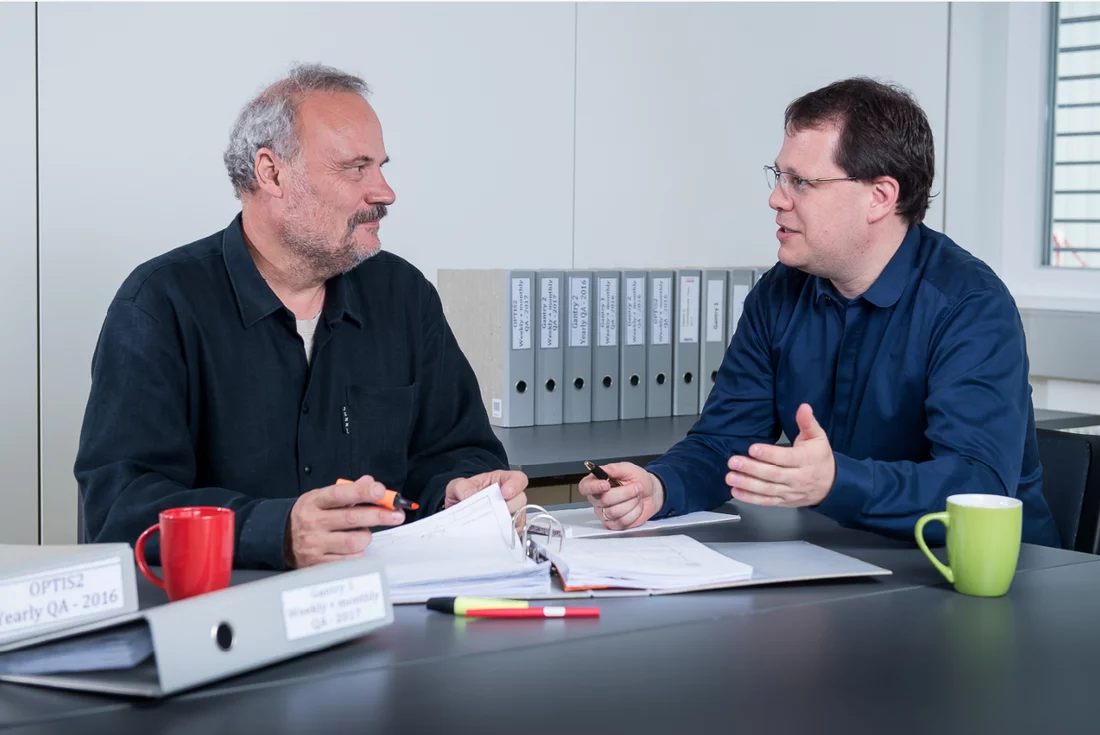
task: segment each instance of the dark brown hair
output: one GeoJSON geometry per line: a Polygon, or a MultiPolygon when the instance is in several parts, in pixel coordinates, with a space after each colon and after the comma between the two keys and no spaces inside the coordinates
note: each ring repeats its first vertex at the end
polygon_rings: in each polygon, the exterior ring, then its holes
{"type": "Polygon", "coordinates": [[[836,82],[798,98],[786,108],[785,125],[788,134],[833,123],[841,130],[834,156],[835,163],[850,177],[866,180],[888,175],[897,180],[900,188],[896,209],[912,228],[922,222],[930,203],[935,164],[934,141],[926,115],[908,91],[894,84],[885,84],[866,77],[857,77],[836,82]]]}

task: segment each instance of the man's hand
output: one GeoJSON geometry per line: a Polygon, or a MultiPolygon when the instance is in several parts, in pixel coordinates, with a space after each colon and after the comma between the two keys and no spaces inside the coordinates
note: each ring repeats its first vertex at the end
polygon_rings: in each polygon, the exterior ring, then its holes
{"type": "Polygon", "coordinates": [[[831,490],[836,476],[836,463],[828,438],[814,417],[811,406],[802,403],[795,417],[800,431],[791,448],[759,443],[749,447],[749,457],[732,456],[727,464],[731,472],[725,477],[733,498],[750,504],[796,507],[814,506],[822,502],[831,490]]]}
{"type": "Polygon", "coordinates": [[[355,482],[318,488],[301,495],[293,506],[289,517],[285,545],[285,555],[288,567],[297,568],[359,556],[370,543],[372,537],[368,527],[400,525],[405,519],[403,511],[356,504],[377,502],[383,498],[386,488],[369,476],[364,476],[355,482]]]}
{"type": "Polygon", "coordinates": [[[608,481],[597,479],[591,474],[582,479],[577,489],[588,498],[599,518],[607,529],[621,530],[641,525],[653,516],[664,504],[664,487],[656,476],[631,463],[612,463],[601,467],[608,476],[618,481],[621,485],[613,488],[608,481]]]}
{"type": "Polygon", "coordinates": [[[509,512],[513,514],[527,504],[527,497],[524,491],[528,483],[528,477],[523,472],[503,470],[496,470],[466,478],[457,478],[449,482],[446,488],[444,507],[450,507],[489,487],[495,483],[499,484],[509,512]]]}

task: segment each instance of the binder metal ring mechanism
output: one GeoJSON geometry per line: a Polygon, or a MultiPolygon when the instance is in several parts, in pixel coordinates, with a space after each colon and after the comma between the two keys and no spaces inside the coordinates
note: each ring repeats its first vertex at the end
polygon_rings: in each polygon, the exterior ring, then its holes
{"type": "Polygon", "coordinates": [[[526,517],[521,536],[517,534],[512,537],[513,549],[518,541],[527,557],[538,563],[551,560],[547,552],[551,545],[556,532],[558,540],[558,551],[560,552],[564,543],[565,534],[564,527],[561,522],[541,506],[534,504],[528,504],[516,511],[512,517],[513,526],[517,525],[520,516],[530,511],[538,511],[526,517]],[[536,535],[546,536],[547,542],[545,547],[540,546],[532,537],[536,535]],[[545,520],[545,526],[539,523],[545,520]]]}

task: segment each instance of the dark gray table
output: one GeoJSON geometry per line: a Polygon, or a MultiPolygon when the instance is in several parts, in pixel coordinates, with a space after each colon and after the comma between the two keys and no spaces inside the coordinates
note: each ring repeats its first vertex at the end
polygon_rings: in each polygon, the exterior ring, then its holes
{"type": "MultiPolygon", "coordinates": [[[[492,732],[515,729],[543,732],[612,730],[632,733],[737,730],[748,732],[909,731],[972,724],[1002,709],[1007,732],[1034,732],[1035,718],[1049,709],[1054,721],[1068,725],[1092,714],[1092,699],[1076,699],[1086,684],[1057,685],[1060,675],[1084,677],[1096,691],[1100,683],[1088,665],[1100,619],[1100,558],[1082,554],[1025,545],[1012,592],[1000,600],[977,600],[954,594],[912,545],[846,529],[813,512],[744,506],[740,522],[693,530],[704,541],[807,540],[891,569],[895,574],[885,578],[762,587],[674,596],[599,601],[604,615],[597,621],[472,621],[431,613],[421,607],[398,607],[394,625],[359,640],[159,702],[139,702],[0,684],[0,725],[28,732],[265,732],[322,732],[352,727],[356,732],[492,732]],[[1035,675],[1040,714],[1016,717],[1024,703],[1016,691],[1035,675]],[[979,698],[971,706],[958,698],[967,690],[979,698]],[[930,711],[933,722],[916,717],[930,711]]],[[[145,585],[141,591],[144,604],[163,602],[162,594],[145,585]]]]}
{"type": "MultiPolygon", "coordinates": [[[[660,456],[686,435],[699,417],[695,416],[681,416],[591,423],[509,428],[494,427],[494,432],[504,445],[512,469],[522,471],[533,480],[555,477],[581,476],[587,473],[582,464],[585,459],[601,464],[619,461],[627,461],[643,465],[660,456]]],[[[1066,429],[1100,424],[1100,416],[1087,414],[1036,409],[1037,426],[1054,429],[1066,429]]]]}

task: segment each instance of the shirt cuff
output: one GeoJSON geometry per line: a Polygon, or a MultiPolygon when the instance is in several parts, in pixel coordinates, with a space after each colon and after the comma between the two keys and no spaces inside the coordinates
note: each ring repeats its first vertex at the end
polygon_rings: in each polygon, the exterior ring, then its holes
{"type": "Polygon", "coordinates": [[[241,529],[238,541],[237,566],[250,569],[267,568],[278,570],[285,570],[284,546],[288,518],[297,498],[281,498],[260,500],[252,509],[241,529]]]}
{"type": "Polygon", "coordinates": [[[856,460],[834,451],[836,474],[832,488],[824,500],[814,508],[818,511],[842,524],[850,524],[862,516],[867,500],[871,497],[874,483],[873,468],[871,464],[856,460]]]}
{"type": "Polygon", "coordinates": [[[684,514],[686,506],[686,495],[684,486],[679,477],[671,467],[656,460],[644,469],[656,476],[661,482],[664,489],[664,504],[651,518],[655,519],[684,514]]]}

